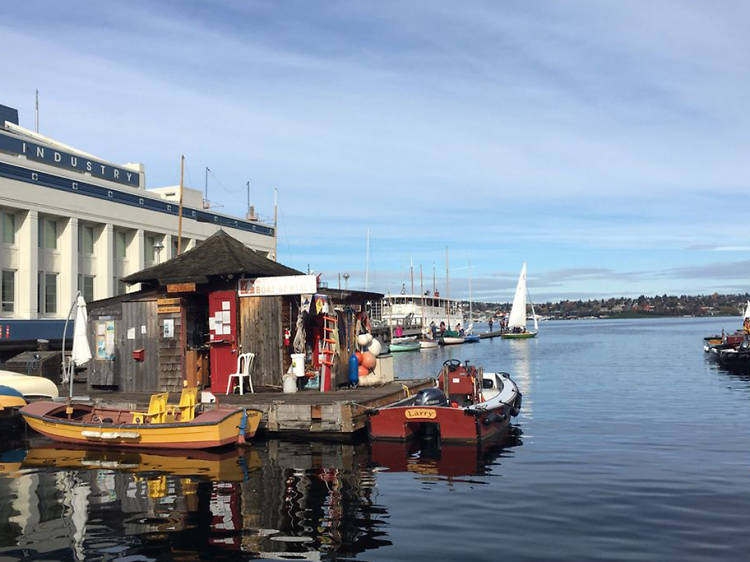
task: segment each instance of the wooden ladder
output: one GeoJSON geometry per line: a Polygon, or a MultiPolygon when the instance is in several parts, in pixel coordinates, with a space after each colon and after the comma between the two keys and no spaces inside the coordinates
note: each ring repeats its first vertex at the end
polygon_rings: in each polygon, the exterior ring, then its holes
{"type": "Polygon", "coordinates": [[[331,391],[333,388],[332,369],[333,365],[333,358],[335,354],[335,347],[336,341],[333,336],[337,329],[337,316],[323,315],[323,335],[320,353],[325,356],[321,361],[322,366],[320,381],[320,392],[325,391],[325,385],[326,375],[325,371],[328,370],[328,380],[330,380],[331,391]]]}

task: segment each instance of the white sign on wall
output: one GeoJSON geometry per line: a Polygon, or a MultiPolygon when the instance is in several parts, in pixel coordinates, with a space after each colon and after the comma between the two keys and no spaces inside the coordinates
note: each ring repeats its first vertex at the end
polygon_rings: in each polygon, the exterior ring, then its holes
{"type": "Polygon", "coordinates": [[[315,293],[317,289],[317,277],[314,275],[299,275],[295,276],[265,277],[254,279],[238,279],[238,295],[241,297],[258,296],[270,296],[293,295],[315,293]]]}

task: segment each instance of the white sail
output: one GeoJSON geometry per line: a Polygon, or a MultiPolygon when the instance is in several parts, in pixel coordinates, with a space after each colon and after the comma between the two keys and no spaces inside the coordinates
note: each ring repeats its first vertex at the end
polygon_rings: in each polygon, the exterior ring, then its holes
{"type": "Polygon", "coordinates": [[[518,281],[512,306],[508,324],[508,328],[526,328],[526,302],[527,298],[526,275],[526,263],[524,262],[518,281]]]}
{"type": "Polygon", "coordinates": [[[750,318],[750,299],[748,302],[747,300],[747,305],[744,314],[744,318],[750,318]]]}

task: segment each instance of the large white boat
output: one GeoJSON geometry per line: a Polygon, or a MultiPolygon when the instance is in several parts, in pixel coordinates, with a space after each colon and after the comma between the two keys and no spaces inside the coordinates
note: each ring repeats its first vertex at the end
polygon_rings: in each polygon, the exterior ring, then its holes
{"type": "Polygon", "coordinates": [[[439,328],[442,321],[448,329],[455,329],[458,323],[464,328],[464,318],[461,302],[438,296],[410,294],[399,294],[397,295],[388,295],[383,298],[380,317],[375,320],[382,320],[386,325],[399,326],[406,328],[428,328],[432,322],[439,328]]]}

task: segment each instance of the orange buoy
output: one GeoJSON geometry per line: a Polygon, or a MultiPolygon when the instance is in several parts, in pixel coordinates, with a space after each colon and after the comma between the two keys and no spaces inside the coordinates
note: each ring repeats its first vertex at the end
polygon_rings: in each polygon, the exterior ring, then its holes
{"type": "Polygon", "coordinates": [[[360,379],[361,379],[369,374],[369,369],[368,369],[362,365],[361,364],[358,368],[358,375],[360,379]]]}
{"type": "Polygon", "coordinates": [[[376,358],[374,354],[368,351],[362,354],[361,365],[369,370],[374,369],[376,362],[376,358]]]}
{"type": "Polygon", "coordinates": [[[362,365],[363,355],[363,353],[358,351],[357,350],[354,354],[356,357],[359,365],[362,365]]]}

